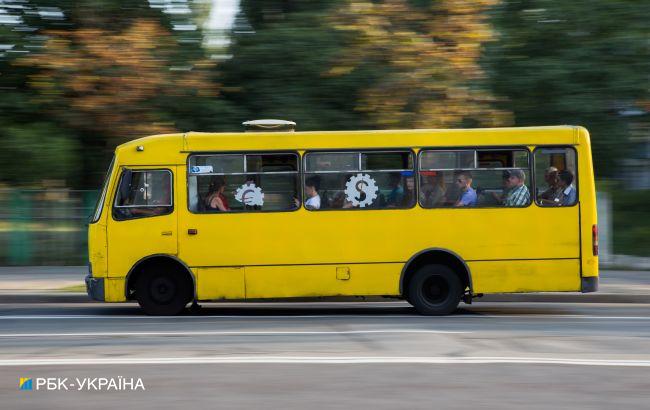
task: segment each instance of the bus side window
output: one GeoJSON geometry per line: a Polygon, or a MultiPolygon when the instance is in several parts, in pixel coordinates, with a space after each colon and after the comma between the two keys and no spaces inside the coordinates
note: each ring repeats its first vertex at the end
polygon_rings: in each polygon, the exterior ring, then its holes
{"type": "Polygon", "coordinates": [[[188,191],[189,197],[188,206],[191,212],[198,213],[246,212],[265,211],[290,211],[298,208],[299,174],[297,153],[242,153],[240,154],[199,154],[190,156],[188,166],[188,191]]]}
{"type": "Polygon", "coordinates": [[[414,163],[412,151],[328,152],[308,152],[305,156],[305,173],[304,202],[307,210],[355,209],[401,209],[413,207],[415,203],[415,190],[414,163]]]}
{"type": "Polygon", "coordinates": [[[526,149],[518,148],[514,149],[476,149],[442,150],[422,150],[419,159],[419,172],[420,182],[419,203],[424,208],[459,207],[527,207],[530,203],[530,176],[529,153],[526,149]]]}
{"type": "Polygon", "coordinates": [[[173,212],[172,191],[172,173],[168,170],[158,170],[134,171],[125,169],[122,173],[113,208],[113,216],[116,221],[163,215],[173,212]]]}
{"type": "Polygon", "coordinates": [[[577,189],[578,188],[576,171],[577,167],[575,150],[571,148],[559,148],[540,148],[535,150],[535,178],[536,182],[535,193],[535,198],[537,205],[545,207],[571,206],[576,204],[578,200],[577,189]]]}

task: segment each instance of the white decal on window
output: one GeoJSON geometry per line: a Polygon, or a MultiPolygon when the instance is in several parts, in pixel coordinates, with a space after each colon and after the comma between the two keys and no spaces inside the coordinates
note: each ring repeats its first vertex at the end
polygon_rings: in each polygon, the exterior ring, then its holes
{"type": "Polygon", "coordinates": [[[357,173],[359,174],[353,176],[347,181],[345,193],[346,195],[346,200],[350,202],[353,206],[357,206],[362,208],[373,203],[373,202],[377,197],[378,187],[375,180],[368,174],[357,173]]]}
{"type": "Polygon", "coordinates": [[[207,166],[191,166],[190,169],[190,173],[195,174],[199,174],[212,173],[213,171],[213,166],[209,165],[207,166]]]}
{"type": "Polygon", "coordinates": [[[264,202],[264,194],[261,188],[254,185],[254,183],[247,183],[238,188],[235,194],[235,199],[240,202],[250,206],[262,206],[264,202]]]}

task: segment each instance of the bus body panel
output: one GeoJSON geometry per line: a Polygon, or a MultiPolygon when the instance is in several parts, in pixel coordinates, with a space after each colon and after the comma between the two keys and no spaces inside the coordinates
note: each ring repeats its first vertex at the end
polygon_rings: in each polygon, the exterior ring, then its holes
{"type": "Polygon", "coordinates": [[[561,260],[523,260],[467,262],[472,274],[474,293],[503,293],[580,291],[580,279],[579,272],[580,259],[563,259],[561,260]]]}
{"type": "MultiPolygon", "coordinates": [[[[177,217],[177,204],[173,213],[151,217],[145,217],[120,221],[114,219],[112,214],[107,215],[109,220],[107,233],[109,262],[108,267],[108,278],[125,278],[136,263],[149,256],[159,254],[176,256],[178,252],[177,217]]],[[[174,205],[178,203],[178,181],[176,166],[165,165],[152,167],[146,166],[132,166],[128,168],[134,171],[153,168],[171,170],[172,176],[174,205]]],[[[113,204],[111,200],[109,210],[113,204]]],[[[121,167],[123,172],[126,167],[121,167]]],[[[185,185],[184,180],[181,185],[185,185]]]]}
{"type": "Polygon", "coordinates": [[[584,277],[598,277],[598,256],[594,255],[592,234],[593,227],[598,225],[597,224],[596,191],[594,181],[593,163],[591,153],[591,145],[588,131],[582,127],[576,127],[576,133],[578,134],[579,142],[578,150],[580,159],[578,163],[579,202],[581,210],[581,275],[584,277]],[[579,176],[583,176],[582,180],[579,176]]]}
{"type": "Polygon", "coordinates": [[[247,298],[278,298],[301,297],[336,296],[350,296],[361,295],[366,296],[399,295],[399,280],[403,264],[399,263],[364,264],[343,264],[321,265],[265,266],[249,266],[245,268],[247,298]]]}
{"type": "Polygon", "coordinates": [[[244,267],[234,267],[206,268],[193,268],[196,280],[196,299],[201,300],[236,299],[244,299],[246,296],[245,292],[244,271],[244,267]]]}

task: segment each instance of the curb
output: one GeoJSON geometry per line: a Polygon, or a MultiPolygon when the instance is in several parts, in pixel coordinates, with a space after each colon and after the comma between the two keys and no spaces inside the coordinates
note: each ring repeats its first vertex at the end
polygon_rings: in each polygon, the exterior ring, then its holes
{"type": "Polygon", "coordinates": [[[499,294],[487,295],[473,300],[477,303],[484,302],[512,302],[535,303],[617,303],[640,304],[650,304],[650,294],[634,294],[612,293],[567,294],[550,293],[550,294],[533,293],[531,294],[499,294]]]}
{"type": "MultiPolygon", "coordinates": [[[[493,294],[474,299],[473,303],[490,302],[548,303],[618,303],[641,304],[650,304],[650,294],[595,293],[584,294],[574,293],[563,294],[559,293],[532,293],[530,294],[493,294]]],[[[102,303],[90,299],[85,293],[65,292],[50,292],[48,293],[26,293],[0,294],[0,304],[74,303],[102,303]]],[[[334,302],[357,302],[366,301],[370,302],[393,301],[397,300],[378,297],[361,299],[357,298],[314,299],[275,300],[267,302],[290,302],[325,301],[334,302]]],[[[254,302],[263,302],[259,299],[254,302]]]]}

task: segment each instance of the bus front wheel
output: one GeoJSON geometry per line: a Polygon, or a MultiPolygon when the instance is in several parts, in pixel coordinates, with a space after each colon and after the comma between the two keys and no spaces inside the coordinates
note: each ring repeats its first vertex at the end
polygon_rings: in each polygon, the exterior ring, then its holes
{"type": "Polygon", "coordinates": [[[138,279],[136,283],[136,299],[147,315],[176,315],[181,313],[191,298],[191,285],[184,276],[172,270],[166,270],[162,268],[145,271],[138,279]]]}
{"type": "Polygon", "coordinates": [[[463,291],[461,281],[451,268],[445,265],[431,264],[419,268],[411,279],[409,284],[407,300],[414,306],[418,313],[425,315],[446,315],[455,311],[459,304],[462,296],[463,291]]]}

